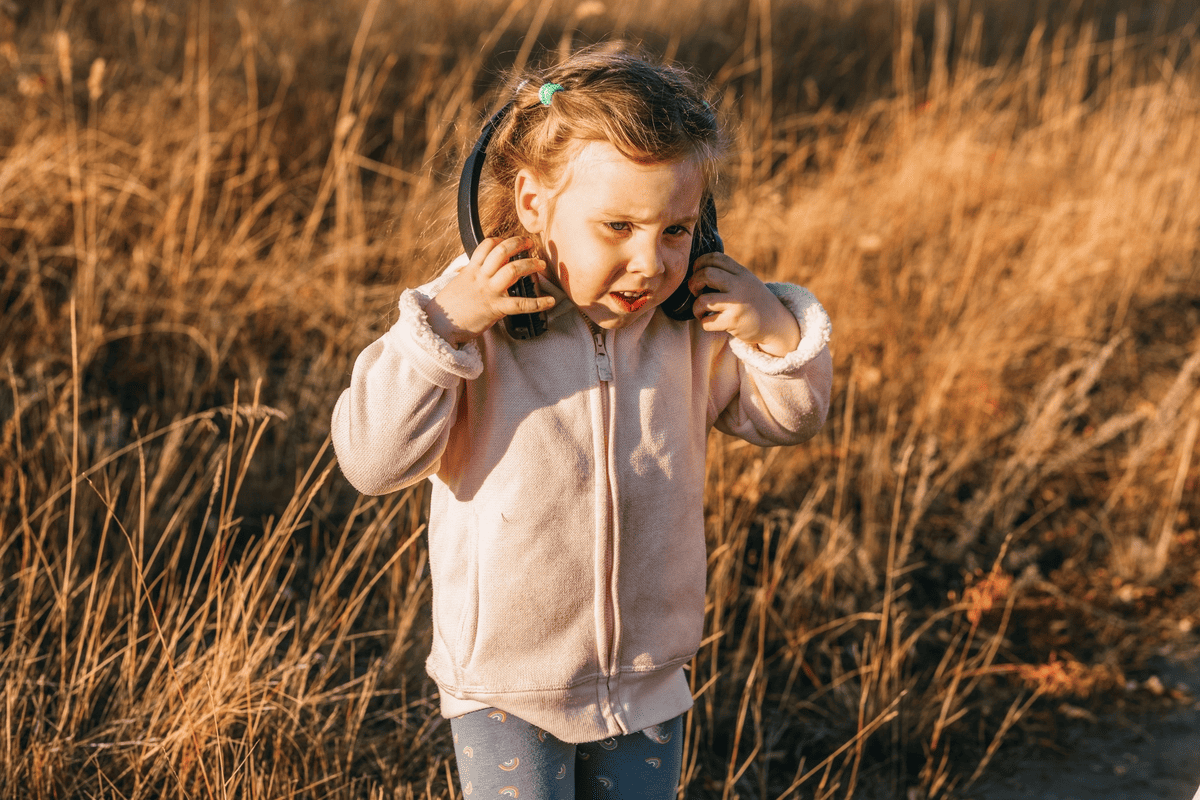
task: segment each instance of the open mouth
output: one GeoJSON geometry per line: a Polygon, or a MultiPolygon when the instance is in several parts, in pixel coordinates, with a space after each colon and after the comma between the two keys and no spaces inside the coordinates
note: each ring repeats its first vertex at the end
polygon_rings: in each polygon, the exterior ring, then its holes
{"type": "Polygon", "coordinates": [[[642,308],[648,303],[651,298],[651,292],[647,291],[632,292],[624,291],[610,292],[610,295],[622,309],[628,313],[634,312],[642,308]]]}

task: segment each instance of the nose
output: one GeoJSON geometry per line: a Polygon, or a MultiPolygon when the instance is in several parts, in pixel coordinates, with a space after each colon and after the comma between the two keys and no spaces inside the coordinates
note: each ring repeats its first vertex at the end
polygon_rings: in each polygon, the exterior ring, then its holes
{"type": "Polygon", "coordinates": [[[636,245],[636,249],[629,261],[628,271],[648,277],[653,277],[665,271],[665,248],[662,242],[656,237],[647,237],[636,245]]]}

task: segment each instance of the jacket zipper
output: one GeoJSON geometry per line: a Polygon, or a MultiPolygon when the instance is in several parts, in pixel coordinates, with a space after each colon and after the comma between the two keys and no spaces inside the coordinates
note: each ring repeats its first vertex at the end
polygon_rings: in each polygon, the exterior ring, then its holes
{"type": "Polygon", "coordinates": [[[605,584],[605,607],[604,611],[607,665],[610,682],[617,675],[616,632],[615,614],[616,608],[612,583],[615,570],[613,531],[615,524],[615,509],[609,472],[608,454],[609,450],[609,394],[607,384],[614,380],[611,361],[605,342],[604,331],[585,318],[594,343],[597,375],[601,384],[601,413],[603,421],[603,445],[605,456],[603,472],[606,489],[605,494],[609,524],[607,530],[605,584]]]}
{"type": "MultiPolygon", "coordinates": [[[[600,381],[604,383],[610,382],[614,379],[611,370],[611,364],[605,344],[603,330],[591,329],[591,325],[589,324],[595,346],[595,359],[598,377],[600,381]]],[[[605,392],[605,398],[607,398],[607,392],[605,392]]]]}

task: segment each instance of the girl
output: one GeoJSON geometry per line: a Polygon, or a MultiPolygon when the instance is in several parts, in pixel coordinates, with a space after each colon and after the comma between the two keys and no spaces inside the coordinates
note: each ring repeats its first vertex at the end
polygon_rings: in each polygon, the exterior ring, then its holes
{"type": "Polygon", "coordinates": [[[521,82],[487,152],[493,178],[487,240],[429,284],[402,293],[398,323],[360,355],[333,415],[333,440],[343,472],[364,493],[388,493],[428,477],[433,484],[429,542],[433,595],[433,644],[426,668],[439,686],[442,713],[451,720],[464,796],[674,798],[680,776],[682,717],[693,702],[683,669],[699,648],[704,614],[706,560],[702,498],[707,433],[712,426],[759,446],[793,444],[811,437],[824,423],[831,386],[828,318],[810,292],[788,284],[767,284],[720,252],[699,257],[689,278],[689,253],[704,196],[712,189],[722,145],[715,115],[690,75],[639,57],[590,49],[521,82]],[[512,339],[497,322],[508,314],[545,312],[547,332],[528,340],[512,339]],[[677,322],[656,308],[684,281],[696,298],[693,321],[677,322]],[[506,290],[523,275],[534,275],[542,297],[510,297],[506,290]]]}

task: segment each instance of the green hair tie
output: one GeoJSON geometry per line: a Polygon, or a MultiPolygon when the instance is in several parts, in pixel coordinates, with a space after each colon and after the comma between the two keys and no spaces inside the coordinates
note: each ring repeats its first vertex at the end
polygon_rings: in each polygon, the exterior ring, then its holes
{"type": "Polygon", "coordinates": [[[547,82],[542,85],[537,93],[540,101],[543,106],[551,106],[552,97],[555,93],[564,89],[562,85],[555,83],[547,82]]]}

